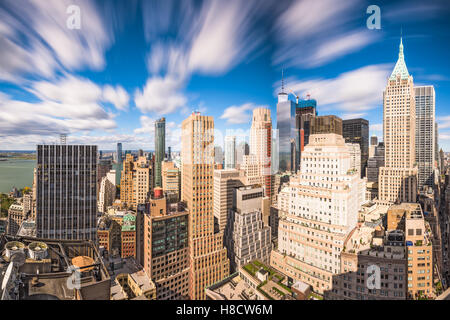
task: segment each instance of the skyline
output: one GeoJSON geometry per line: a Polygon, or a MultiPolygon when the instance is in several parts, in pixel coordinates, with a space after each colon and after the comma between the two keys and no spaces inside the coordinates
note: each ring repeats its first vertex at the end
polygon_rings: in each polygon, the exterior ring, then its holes
{"type": "Polygon", "coordinates": [[[445,32],[450,23],[444,19],[448,10],[443,1],[430,1],[424,4],[417,1],[380,2],[381,14],[381,30],[369,30],[366,26],[368,1],[352,0],[335,7],[332,1],[288,1],[281,3],[269,1],[263,3],[232,1],[226,3],[214,1],[183,1],[179,6],[174,2],[111,1],[106,3],[97,1],[69,1],[81,8],[81,30],[71,30],[66,27],[68,1],[46,2],[30,1],[28,6],[21,6],[16,2],[7,0],[0,3],[0,32],[3,36],[0,45],[5,53],[0,61],[0,150],[36,150],[36,144],[57,142],[60,133],[67,133],[69,144],[97,144],[101,150],[113,150],[117,142],[122,142],[124,150],[154,150],[154,121],[166,116],[167,145],[180,152],[181,121],[195,110],[214,117],[215,127],[222,133],[216,137],[216,145],[224,146],[223,138],[228,132],[237,136],[237,144],[244,133],[249,138],[251,111],[257,107],[268,107],[276,124],[276,95],[281,84],[281,70],[284,69],[286,88],[303,97],[308,93],[316,100],[319,115],[334,114],[344,119],[363,117],[370,121],[370,136],[376,134],[382,141],[382,109],[383,91],[397,58],[400,33],[402,29],[406,63],[416,85],[434,85],[436,92],[436,116],[439,126],[439,146],[450,152],[450,113],[446,107],[450,102],[450,62],[445,58],[450,42],[445,32]]]}

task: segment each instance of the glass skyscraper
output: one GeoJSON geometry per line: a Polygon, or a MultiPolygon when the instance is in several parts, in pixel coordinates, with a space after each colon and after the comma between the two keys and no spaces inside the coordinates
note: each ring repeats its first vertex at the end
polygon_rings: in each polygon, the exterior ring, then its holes
{"type": "Polygon", "coordinates": [[[278,144],[279,160],[279,171],[282,172],[290,171],[291,172],[295,171],[296,155],[298,148],[297,144],[298,140],[295,120],[296,116],[296,103],[288,99],[288,94],[283,91],[278,94],[277,115],[278,144]]]}
{"type": "Polygon", "coordinates": [[[155,168],[154,173],[155,171],[155,182],[154,187],[162,187],[162,179],[161,170],[162,162],[165,158],[165,118],[161,118],[155,122],[155,168]]]}
{"type": "Polygon", "coordinates": [[[357,119],[353,119],[343,120],[343,136],[347,143],[356,143],[360,145],[361,155],[361,177],[364,177],[368,161],[369,155],[369,121],[359,118],[357,119]]]}

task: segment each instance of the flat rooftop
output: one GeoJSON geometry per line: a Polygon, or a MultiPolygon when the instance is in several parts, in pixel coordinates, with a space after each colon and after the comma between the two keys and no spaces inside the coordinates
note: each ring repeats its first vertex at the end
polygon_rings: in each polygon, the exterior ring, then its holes
{"type": "Polygon", "coordinates": [[[217,286],[211,286],[209,289],[209,294],[214,296],[215,295],[218,300],[260,300],[259,296],[255,293],[255,289],[254,289],[241,278],[238,274],[234,274],[225,281],[217,286]]]}

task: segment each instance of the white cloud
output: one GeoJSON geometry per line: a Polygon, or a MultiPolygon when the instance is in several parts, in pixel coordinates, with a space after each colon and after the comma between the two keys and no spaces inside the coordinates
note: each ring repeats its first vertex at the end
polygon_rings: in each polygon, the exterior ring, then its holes
{"type": "Polygon", "coordinates": [[[288,66],[298,66],[304,68],[310,68],[320,66],[346,55],[357,51],[378,40],[379,34],[366,29],[364,24],[355,29],[352,25],[361,18],[361,14],[365,9],[360,1],[356,0],[343,1],[339,3],[333,0],[294,0],[290,5],[276,20],[274,30],[276,37],[276,50],[274,56],[274,64],[288,66]]]}
{"type": "MultiPolygon", "coordinates": [[[[387,82],[392,66],[388,64],[383,64],[379,65],[373,65],[367,66],[340,74],[338,77],[330,79],[297,80],[293,79],[288,81],[287,87],[302,96],[308,93],[322,106],[329,109],[337,109],[349,113],[363,113],[368,110],[376,107],[382,105],[382,94],[387,82]]],[[[279,92],[279,86],[274,92],[279,92]]]]}
{"type": "Polygon", "coordinates": [[[103,97],[104,101],[111,102],[117,109],[125,111],[128,109],[129,97],[128,93],[119,85],[115,87],[115,88],[109,85],[106,85],[103,89],[103,97]]]}
{"type": "Polygon", "coordinates": [[[238,106],[231,106],[225,109],[223,114],[220,117],[220,119],[226,119],[228,124],[237,124],[250,123],[252,114],[249,112],[258,107],[262,107],[263,106],[258,106],[252,103],[248,103],[238,106]]]}
{"type": "Polygon", "coordinates": [[[162,3],[149,1],[143,3],[144,30],[148,41],[151,42],[151,49],[147,59],[147,65],[150,75],[144,88],[135,92],[135,103],[142,112],[154,112],[160,114],[167,114],[175,111],[186,112],[187,97],[182,92],[193,73],[206,74],[222,74],[241,62],[252,52],[258,48],[266,35],[256,27],[256,21],[269,12],[267,5],[255,0],[245,1],[231,0],[229,1],[205,1],[200,4],[190,1],[176,2],[176,6],[181,6],[180,10],[175,10],[173,0],[162,3]],[[173,39],[167,37],[167,33],[174,33],[173,39]],[[170,26],[166,21],[171,21],[170,26]]]}
{"type": "Polygon", "coordinates": [[[47,78],[53,76],[56,71],[67,70],[79,70],[86,67],[98,70],[105,66],[104,53],[114,40],[109,25],[105,25],[94,2],[86,0],[49,0],[45,1],[33,0],[27,1],[25,6],[21,1],[3,0],[0,9],[0,44],[2,51],[0,58],[0,79],[17,82],[29,74],[43,76],[47,78]],[[80,7],[81,17],[81,30],[67,28],[66,22],[69,16],[66,12],[69,5],[76,5],[80,7]]]}
{"type": "Polygon", "coordinates": [[[366,113],[345,113],[340,115],[341,119],[346,120],[351,119],[362,118],[368,114],[366,113]]]}
{"type": "Polygon", "coordinates": [[[154,129],[155,129],[154,125],[155,120],[147,116],[141,116],[140,119],[141,127],[134,130],[134,133],[137,134],[142,134],[153,135],[154,133],[154,129]]]}
{"type": "Polygon", "coordinates": [[[135,103],[142,113],[153,112],[160,114],[168,114],[174,112],[179,108],[183,107],[186,103],[187,99],[183,94],[178,91],[182,89],[183,82],[169,75],[165,77],[156,76],[148,79],[143,91],[138,89],[135,94],[135,103]]]}

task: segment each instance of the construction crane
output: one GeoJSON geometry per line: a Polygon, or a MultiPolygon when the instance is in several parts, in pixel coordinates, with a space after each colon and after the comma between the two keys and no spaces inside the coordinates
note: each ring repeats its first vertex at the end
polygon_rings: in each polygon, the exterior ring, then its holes
{"type": "Polygon", "coordinates": [[[298,95],[291,89],[290,89],[289,93],[293,94],[296,98],[296,102],[298,105],[299,99],[299,95],[298,95]]]}

